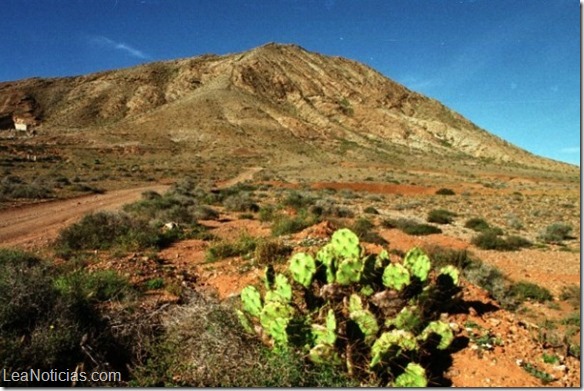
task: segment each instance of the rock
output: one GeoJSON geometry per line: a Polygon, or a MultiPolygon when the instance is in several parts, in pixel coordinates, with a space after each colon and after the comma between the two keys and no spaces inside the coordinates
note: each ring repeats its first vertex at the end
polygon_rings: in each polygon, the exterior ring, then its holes
{"type": "Polygon", "coordinates": [[[501,320],[494,318],[488,318],[487,321],[492,325],[496,327],[497,326],[501,324],[501,320]]]}

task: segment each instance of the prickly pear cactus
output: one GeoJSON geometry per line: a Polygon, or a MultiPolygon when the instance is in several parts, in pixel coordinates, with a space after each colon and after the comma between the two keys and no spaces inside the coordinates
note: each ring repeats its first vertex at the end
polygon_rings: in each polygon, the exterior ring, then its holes
{"type": "Polygon", "coordinates": [[[403,264],[407,268],[408,268],[412,275],[418,277],[422,282],[426,281],[429,272],[431,268],[431,263],[429,257],[420,249],[416,247],[406,253],[403,264]]]}
{"type": "Polygon", "coordinates": [[[343,367],[349,376],[356,377],[366,384],[381,386],[427,386],[427,373],[419,360],[430,360],[434,351],[447,350],[455,337],[450,326],[436,318],[443,310],[441,305],[457,298],[455,289],[459,282],[459,271],[452,265],[433,272],[430,258],[419,248],[411,249],[401,262],[391,261],[386,250],[376,255],[365,255],[357,236],[348,229],[340,229],[333,234],[330,241],[313,256],[303,253],[293,254],[284,273],[276,273],[270,266],[266,270],[264,294],[250,285],[241,291],[242,310],[237,313],[245,329],[251,332],[259,332],[268,336],[275,349],[293,349],[301,351],[314,364],[330,364],[343,367]]]}
{"type": "Polygon", "coordinates": [[[316,271],[316,266],[315,261],[310,255],[303,253],[298,253],[291,258],[290,263],[289,269],[291,273],[294,280],[303,286],[307,288],[311,283],[313,278],[316,271]]]}

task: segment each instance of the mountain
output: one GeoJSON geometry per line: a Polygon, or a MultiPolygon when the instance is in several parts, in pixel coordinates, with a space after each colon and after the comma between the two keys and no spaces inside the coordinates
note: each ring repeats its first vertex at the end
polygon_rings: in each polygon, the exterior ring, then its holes
{"type": "Polygon", "coordinates": [[[296,45],[284,45],[271,43],[246,52],[221,56],[208,55],[74,77],[45,79],[37,78],[0,83],[0,129],[12,128],[14,120],[35,125],[39,136],[46,134],[90,139],[93,143],[127,145],[138,145],[144,149],[169,148],[176,152],[175,156],[196,156],[202,159],[239,156],[264,166],[301,167],[309,163],[323,166],[345,162],[379,164],[425,168],[464,166],[470,167],[490,164],[556,171],[575,171],[575,167],[533,155],[489,133],[435,100],[414,92],[365,65],[340,57],[332,57],[310,52],[296,45]]]}

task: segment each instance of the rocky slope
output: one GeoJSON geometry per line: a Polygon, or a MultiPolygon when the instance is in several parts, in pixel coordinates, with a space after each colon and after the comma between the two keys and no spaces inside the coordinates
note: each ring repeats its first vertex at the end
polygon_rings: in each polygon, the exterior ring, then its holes
{"type": "Polygon", "coordinates": [[[362,64],[339,57],[330,57],[307,51],[296,45],[268,44],[246,52],[221,56],[209,55],[69,78],[43,79],[36,78],[0,84],[0,117],[7,128],[11,117],[22,116],[32,123],[40,123],[39,131],[54,131],[107,129],[109,135],[118,135],[123,141],[138,141],[147,145],[170,145],[197,151],[202,155],[258,155],[272,165],[306,158],[325,163],[334,162],[340,156],[349,161],[397,162],[420,161],[419,156],[430,155],[439,160],[508,163],[557,171],[575,169],[570,166],[535,156],[492,135],[438,102],[410,90],[362,64]]]}

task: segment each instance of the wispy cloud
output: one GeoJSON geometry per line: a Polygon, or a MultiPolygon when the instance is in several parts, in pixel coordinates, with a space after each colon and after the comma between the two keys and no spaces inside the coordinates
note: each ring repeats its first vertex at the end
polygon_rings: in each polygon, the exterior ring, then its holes
{"type": "Polygon", "coordinates": [[[560,151],[561,153],[570,154],[580,153],[580,147],[565,147],[567,148],[562,148],[560,151]]]}
{"type": "Polygon", "coordinates": [[[125,43],[121,42],[117,42],[106,37],[102,36],[94,36],[89,39],[91,44],[97,45],[111,49],[118,50],[122,51],[131,56],[137,58],[146,59],[150,57],[142,51],[135,48],[125,43]]]}

